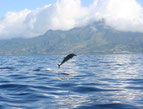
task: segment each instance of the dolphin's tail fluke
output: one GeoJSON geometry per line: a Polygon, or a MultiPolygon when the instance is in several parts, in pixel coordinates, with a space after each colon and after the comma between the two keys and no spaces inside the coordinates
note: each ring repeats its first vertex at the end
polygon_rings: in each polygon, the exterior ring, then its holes
{"type": "Polygon", "coordinates": [[[58,64],[58,68],[60,68],[60,64],[58,64]]]}

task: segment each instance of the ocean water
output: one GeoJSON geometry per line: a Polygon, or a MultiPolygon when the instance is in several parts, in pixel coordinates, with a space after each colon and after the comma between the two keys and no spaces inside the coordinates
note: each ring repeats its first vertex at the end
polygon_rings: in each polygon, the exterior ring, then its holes
{"type": "Polygon", "coordinates": [[[141,54],[132,55],[128,54],[121,55],[79,55],[73,58],[73,59],[62,65],[59,70],[57,64],[61,62],[64,56],[62,55],[33,56],[0,56],[0,109],[143,109],[143,55],[141,54]]]}

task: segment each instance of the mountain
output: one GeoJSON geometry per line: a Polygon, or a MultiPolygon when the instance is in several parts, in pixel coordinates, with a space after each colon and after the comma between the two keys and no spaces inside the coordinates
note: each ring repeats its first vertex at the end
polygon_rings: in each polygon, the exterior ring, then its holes
{"type": "Polygon", "coordinates": [[[110,53],[143,53],[143,35],[142,33],[124,32],[118,31],[112,28],[105,25],[104,22],[96,22],[96,23],[85,26],[84,27],[74,28],[70,30],[65,31],[57,30],[49,30],[44,34],[40,36],[32,38],[26,39],[22,39],[20,38],[16,39],[4,40],[0,40],[0,55],[25,55],[54,54],[67,54],[72,52],[75,53],[79,54],[92,53],[105,53],[103,54],[110,53]]]}

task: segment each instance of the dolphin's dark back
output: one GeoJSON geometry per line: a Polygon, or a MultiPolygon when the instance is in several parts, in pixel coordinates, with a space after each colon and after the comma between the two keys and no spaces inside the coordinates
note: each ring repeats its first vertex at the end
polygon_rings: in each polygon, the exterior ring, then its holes
{"type": "Polygon", "coordinates": [[[73,57],[73,56],[77,56],[74,54],[70,54],[65,57],[65,58],[69,59],[73,57]]]}
{"type": "Polygon", "coordinates": [[[61,63],[62,64],[58,64],[59,69],[61,65],[73,57],[76,56],[76,55],[72,53],[72,54],[67,55],[61,63]]]}

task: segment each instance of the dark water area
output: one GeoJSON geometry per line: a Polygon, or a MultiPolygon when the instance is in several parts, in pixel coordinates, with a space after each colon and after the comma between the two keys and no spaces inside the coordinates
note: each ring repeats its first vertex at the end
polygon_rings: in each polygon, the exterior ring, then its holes
{"type": "Polygon", "coordinates": [[[59,70],[57,64],[61,62],[64,57],[63,55],[34,56],[1,56],[0,59],[0,109],[143,109],[143,55],[141,54],[132,55],[128,54],[124,55],[79,55],[73,58],[73,59],[62,65],[59,70]]]}

